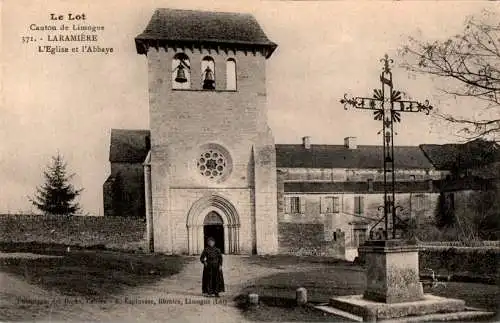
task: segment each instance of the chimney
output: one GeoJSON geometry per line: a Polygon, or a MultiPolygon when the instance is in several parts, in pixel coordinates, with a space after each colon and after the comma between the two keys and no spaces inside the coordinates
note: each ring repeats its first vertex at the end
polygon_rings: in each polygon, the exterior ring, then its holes
{"type": "Polygon", "coordinates": [[[309,136],[304,136],[302,139],[303,145],[305,149],[310,149],[311,147],[311,137],[309,136]]]}
{"type": "Polygon", "coordinates": [[[344,144],[345,148],[352,149],[357,149],[356,137],[345,137],[344,140],[344,144]]]}

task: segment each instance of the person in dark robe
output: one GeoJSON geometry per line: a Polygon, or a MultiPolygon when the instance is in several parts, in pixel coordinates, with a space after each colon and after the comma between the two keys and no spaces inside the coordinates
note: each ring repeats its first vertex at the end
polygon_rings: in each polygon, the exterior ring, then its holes
{"type": "Polygon", "coordinates": [[[200,257],[200,261],[204,264],[202,279],[202,291],[203,295],[219,297],[219,293],[223,292],[225,291],[223,274],[222,269],[222,252],[215,245],[215,240],[212,238],[207,238],[207,247],[203,251],[200,257]]]}

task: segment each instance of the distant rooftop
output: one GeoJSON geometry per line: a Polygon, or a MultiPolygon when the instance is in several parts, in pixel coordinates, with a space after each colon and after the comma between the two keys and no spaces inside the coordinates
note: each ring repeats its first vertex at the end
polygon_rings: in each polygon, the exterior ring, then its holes
{"type": "MultiPolygon", "coordinates": [[[[345,145],[311,145],[309,149],[300,144],[276,144],[276,167],[281,168],[343,168],[366,169],[379,169],[383,168],[383,146],[358,145],[355,149],[346,148],[345,145]]],[[[421,149],[417,146],[394,146],[395,164],[395,168],[400,169],[430,169],[434,167],[429,161],[421,149]]]]}
{"type": "Polygon", "coordinates": [[[125,163],[143,163],[150,149],[149,144],[150,130],[118,129],[112,129],[111,132],[110,144],[109,159],[110,162],[125,163]]]}
{"type": "Polygon", "coordinates": [[[437,169],[445,169],[449,170],[463,168],[475,168],[500,161],[500,150],[498,144],[493,141],[488,141],[481,139],[477,139],[463,144],[449,144],[437,145],[429,144],[421,145],[421,148],[432,163],[437,169]]]}
{"type": "Polygon", "coordinates": [[[274,42],[270,41],[255,18],[250,14],[171,9],[156,9],[145,30],[139,35],[135,39],[138,54],[145,54],[149,45],[158,45],[154,42],[164,42],[168,44],[191,46],[195,45],[218,46],[227,46],[250,49],[257,49],[262,50],[268,59],[277,46],[274,42]]]}

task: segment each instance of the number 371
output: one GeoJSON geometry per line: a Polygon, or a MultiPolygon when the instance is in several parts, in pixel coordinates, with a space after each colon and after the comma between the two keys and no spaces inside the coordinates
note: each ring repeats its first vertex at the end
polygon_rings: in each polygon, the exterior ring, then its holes
{"type": "Polygon", "coordinates": [[[36,39],[32,36],[25,36],[21,37],[22,39],[22,43],[27,43],[36,41],[34,40],[36,39]]]}

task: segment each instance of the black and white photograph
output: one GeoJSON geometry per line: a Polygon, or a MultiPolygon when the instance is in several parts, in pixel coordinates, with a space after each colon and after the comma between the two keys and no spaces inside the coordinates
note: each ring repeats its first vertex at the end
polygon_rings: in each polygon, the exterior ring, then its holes
{"type": "Polygon", "coordinates": [[[4,0],[0,2],[1,21],[0,52],[0,322],[8,322],[428,322],[500,322],[500,5],[494,1],[427,1],[133,0],[4,0]]]}

